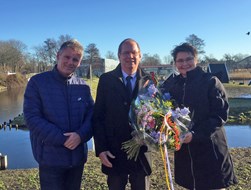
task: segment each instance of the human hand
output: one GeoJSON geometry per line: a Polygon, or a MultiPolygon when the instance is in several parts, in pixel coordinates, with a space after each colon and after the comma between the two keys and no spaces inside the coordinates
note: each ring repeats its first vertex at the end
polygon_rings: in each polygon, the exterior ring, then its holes
{"type": "Polygon", "coordinates": [[[192,132],[187,132],[189,133],[186,133],[182,139],[183,141],[183,143],[187,144],[191,142],[193,137],[193,136],[192,132]]]}
{"type": "Polygon", "coordinates": [[[81,143],[81,139],[79,135],[75,132],[72,132],[68,133],[64,133],[64,135],[68,137],[64,144],[65,147],[71,150],[73,150],[81,143]]]}
{"type": "Polygon", "coordinates": [[[101,152],[99,155],[99,157],[101,161],[101,163],[107,167],[112,168],[112,164],[109,160],[108,157],[112,158],[113,160],[115,157],[113,154],[112,155],[110,151],[103,151],[105,152],[101,152]]]}

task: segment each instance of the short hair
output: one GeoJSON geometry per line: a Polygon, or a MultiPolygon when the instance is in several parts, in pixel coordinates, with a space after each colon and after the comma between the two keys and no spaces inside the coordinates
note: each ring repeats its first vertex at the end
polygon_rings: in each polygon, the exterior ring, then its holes
{"type": "Polygon", "coordinates": [[[62,53],[66,48],[70,48],[74,50],[75,51],[77,51],[80,55],[81,53],[81,57],[83,57],[84,48],[83,47],[80,43],[80,41],[79,43],[76,39],[73,39],[69,40],[63,43],[60,48],[58,52],[58,53],[62,53]]]}
{"type": "Polygon", "coordinates": [[[128,41],[132,41],[135,42],[140,52],[140,47],[138,43],[133,39],[132,38],[128,38],[124,40],[119,44],[118,50],[118,54],[120,54],[122,49],[122,45],[126,42],[128,41]]]}
{"type": "Polygon", "coordinates": [[[180,52],[185,52],[190,53],[195,57],[197,57],[197,52],[196,48],[189,43],[182,43],[182,44],[177,46],[172,50],[171,54],[174,60],[175,61],[176,61],[177,55],[180,52]]]}

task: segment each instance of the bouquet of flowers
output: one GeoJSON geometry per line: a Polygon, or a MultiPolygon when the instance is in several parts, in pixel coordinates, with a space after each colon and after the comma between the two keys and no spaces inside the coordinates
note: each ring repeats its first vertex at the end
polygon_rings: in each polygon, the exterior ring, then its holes
{"type": "MultiPolygon", "coordinates": [[[[127,141],[122,144],[122,148],[127,154],[129,159],[137,159],[141,145],[146,145],[150,151],[155,150],[160,151],[165,165],[165,171],[167,170],[166,166],[167,164],[169,176],[171,176],[170,171],[170,165],[169,163],[167,149],[175,150],[179,150],[182,144],[184,135],[188,132],[188,127],[190,123],[190,118],[188,114],[190,113],[189,109],[185,107],[181,108],[177,107],[174,100],[172,100],[169,93],[162,94],[158,88],[152,83],[148,83],[139,93],[135,101],[132,103],[129,114],[131,125],[134,129],[132,133],[133,138],[127,141]]],[[[167,172],[166,171],[166,176],[168,176],[167,172]]]]}

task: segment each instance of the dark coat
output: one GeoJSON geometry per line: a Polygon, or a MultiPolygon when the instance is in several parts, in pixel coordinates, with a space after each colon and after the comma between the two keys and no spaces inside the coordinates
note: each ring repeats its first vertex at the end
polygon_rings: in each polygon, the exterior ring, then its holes
{"type": "Polygon", "coordinates": [[[91,120],[94,104],[94,102],[91,96],[89,86],[81,79],[74,76],[67,78],[61,76],[55,67],[52,71],[45,72],[34,76],[30,79],[27,85],[24,97],[24,103],[23,110],[27,126],[30,131],[30,135],[33,154],[39,165],[45,166],[68,167],[82,165],[87,161],[87,142],[92,136],[91,120]],[[79,134],[82,142],[76,149],[70,150],[64,146],[67,137],[63,134],[67,132],[75,132],[79,134]]]}
{"type": "MultiPolygon", "coordinates": [[[[129,124],[129,117],[128,115],[131,101],[128,97],[127,93],[126,88],[123,82],[123,77],[120,63],[115,70],[103,74],[100,78],[97,90],[97,97],[95,103],[93,118],[93,125],[95,145],[96,156],[98,156],[101,152],[110,150],[109,151],[117,158],[109,160],[113,163],[113,168],[109,168],[102,165],[102,171],[106,174],[130,173],[144,169],[146,175],[152,173],[142,149],[137,161],[127,159],[127,154],[121,149],[122,143],[132,138],[131,134],[132,130],[129,124]]],[[[142,88],[145,82],[151,78],[139,69],[138,68],[137,75],[137,79],[135,88],[133,92],[134,99],[137,95],[138,90],[142,88]]]]}
{"type": "Polygon", "coordinates": [[[234,174],[233,165],[228,149],[225,130],[223,126],[227,120],[229,106],[224,87],[218,79],[210,74],[204,72],[199,66],[193,70],[187,73],[187,78],[184,78],[180,75],[171,78],[163,83],[162,88],[163,92],[169,92],[179,105],[179,107],[183,105],[190,108],[192,121],[193,122],[191,131],[194,132],[192,141],[188,144],[183,144],[180,150],[175,153],[175,181],[180,185],[189,189],[203,190],[223,188],[238,183],[234,174]]]}

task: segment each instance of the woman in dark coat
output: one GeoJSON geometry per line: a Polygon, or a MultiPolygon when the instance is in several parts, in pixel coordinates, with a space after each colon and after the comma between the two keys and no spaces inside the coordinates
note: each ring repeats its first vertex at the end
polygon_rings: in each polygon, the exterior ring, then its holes
{"type": "Polygon", "coordinates": [[[175,179],[176,183],[188,189],[204,190],[215,189],[223,189],[229,186],[238,183],[234,173],[233,164],[228,149],[225,130],[223,126],[227,121],[229,106],[225,90],[222,84],[217,77],[213,76],[209,73],[204,72],[201,68],[197,66],[197,51],[194,47],[187,43],[183,43],[182,45],[178,46],[173,50],[172,55],[174,59],[175,65],[180,74],[174,77],[169,78],[163,83],[162,88],[163,92],[169,92],[174,99],[175,99],[179,106],[189,107],[191,114],[191,125],[190,131],[184,138],[184,142],[180,150],[175,152],[175,179]]]}

